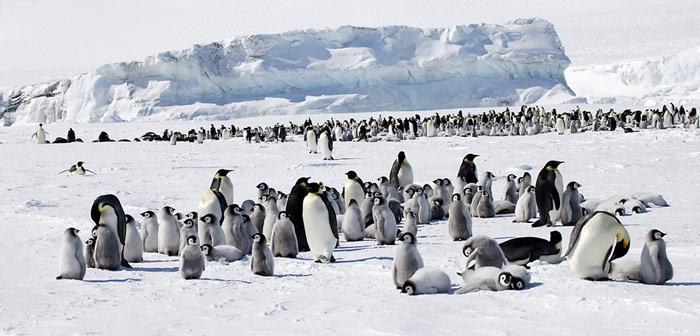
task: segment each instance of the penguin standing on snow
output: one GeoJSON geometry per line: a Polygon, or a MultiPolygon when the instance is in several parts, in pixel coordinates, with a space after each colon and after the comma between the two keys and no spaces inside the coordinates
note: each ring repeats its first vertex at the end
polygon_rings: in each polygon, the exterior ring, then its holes
{"type": "Polygon", "coordinates": [[[303,204],[305,197],[309,194],[308,187],[310,177],[303,177],[298,179],[289,194],[287,200],[285,211],[294,225],[295,232],[298,242],[299,252],[308,252],[310,249],[307,241],[305,229],[305,220],[303,214],[303,204]]]}
{"type": "Polygon", "coordinates": [[[280,211],[277,216],[277,220],[273,228],[271,239],[271,246],[272,252],[274,257],[296,258],[298,251],[298,244],[293,224],[289,219],[285,211],[280,211]]]}
{"type": "MultiPolygon", "coordinates": [[[[126,216],[118,198],[110,193],[106,195],[102,195],[96,198],[91,208],[91,218],[96,225],[103,224],[113,232],[114,236],[118,237],[118,243],[115,250],[107,251],[101,251],[106,254],[111,254],[109,258],[114,258],[119,260],[122,267],[131,268],[130,264],[123,256],[123,249],[125,244],[126,234],[126,216]]],[[[107,246],[111,246],[111,244],[102,244],[103,247],[107,246]]],[[[101,243],[96,239],[96,246],[101,243]]]]}
{"type": "Polygon", "coordinates": [[[345,175],[348,177],[343,188],[342,194],[345,204],[346,209],[349,205],[351,200],[355,200],[358,204],[361,203],[364,198],[366,191],[364,184],[362,180],[355,171],[348,171],[345,175]]]}
{"type": "Polygon", "coordinates": [[[267,244],[266,238],[261,233],[256,233],[251,237],[253,240],[251,265],[251,269],[254,274],[264,276],[272,276],[274,273],[274,259],[271,251],[267,244]]]}
{"type": "Polygon", "coordinates": [[[78,235],[79,230],[74,228],[69,228],[64,231],[64,237],[60,255],[59,258],[59,275],[55,279],[68,279],[83,280],[86,270],[86,264],[85,257],[83,253],[83,244],[78,235]]]}
{"type": "Polygon", "coordinates": [[[180,260],[179,270],[182,277],[187,280],[194,279],[199,279],[205,268],[206,263],[204,255],[198,242],[196,236],[190,236],[188,239],[188,243],[181,255],[180,260]]]}
{"type": "Polygon", "coordinates": [[[664,284],[673,277],[673,267],[667,257],[666,250],[666,245],[663,237],[667,234],[655,229],[648,232],[645,238],[645,245],[643,249],[641,257],[640,278],[640,282],[647,284],[651,284],[660,285],[664,284]]]}
{"type": "Polygon", "coordinates": [[[563,180],[558,168],[562,161],[557,161],[553,160],[548,162],[539,174],[536,183],[536,192],[535,190],[536,201],[540,216],[538,220],[532,224],[533,227],[548,226],[553,226],[559,218],[563,196],[563,180]]]}
{"type": "Polygon", "coordinates": [[[391,169],[389,177],[390,183],[397,187],[404,187],[413,184],[413,172],[410,163],[406,160],[406,156],[404,152],[400,151],[397,158],[394,162],[391,169]]]}
{"type": "Polygon", "coordinates": [[[158,252],[158,232],[159,226],[156,214],[152,211],[146,211],[140,214],[145,219],[142,223],[142,240],[143,248],[144,252],[158,252]]]}
{"type": "Polygon", "coordinates": [[[472,183],[477,183],[478,179],[477,168],[473,160],[480,155],[472,154],[471,153],[466,155],[463,159],[459,168],[457,177],[465,184],[472,183]]]}
{"type": "Polygon", "coordinates": [[[303,209],[302,213],[304,222],[304,228],[309,247],[311,251],[315,261],[326,263],[335,261],[333,254],[335,248],[338,242],[338,237],[337,218],[331,205],[329,200],[327,199],[317,183],[310,183],[307,188],[308,194],[303,201],[303,209]]]}
{"type": "Polygon", "coordinates": [[[226,205],[233,204],[234,200],[234,188],[231,179],[226,175],[233,170],[219,169],[212,180],[210,187],[211,190],[215,190],[220,192],[224,197],[226,201],[226,205]]]}
{"type": "Polygon", "coordinates": [[[567,185],[566,189],[563,194],[563,198],[562,202],[560,219],[561,218],[562,225],[567,226],[572,226],[576,224],[583,216],[582,209],[580,203],[580,196],[578,190],[581,185],[573,180],[567,185]]]}
{"type": "Polygon", "coordinates": [[[127,224],[124,252],[124,256],[127,261],[132,262],[143,262],[143,245],[141,237],[137,228],[135,220],[132,216],[127,214],[126,217],[126,226],[127,224]]]}
{"type": "Polygon", "coordinates": [[[318,140],[318,146],[323,157],[323,160],[333,160],[332,154],[333,148],[333,141],[330,135],[330,130],[324,128],[321,133],[318,140]]]}
{"type": "Polygon", "coordinates": [[[415,235],[413,233],[405,232],[400,235],[399,240],[402,242],[396,247],[394,259],[392,265],[392,277],[397,289],[401,289],[402,286],[416,271],[424,266],[422,258],[417,248],[415,235]]]}

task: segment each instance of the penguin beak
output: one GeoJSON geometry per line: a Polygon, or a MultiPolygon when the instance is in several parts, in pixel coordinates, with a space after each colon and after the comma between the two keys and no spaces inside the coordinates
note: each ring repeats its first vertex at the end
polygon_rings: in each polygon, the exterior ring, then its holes
{"type": "Polygon", "coordinates": [[[659,231],[659,232],[661,236],[661,237],[665,237],[667,235],[664,233],[659,231]]]}

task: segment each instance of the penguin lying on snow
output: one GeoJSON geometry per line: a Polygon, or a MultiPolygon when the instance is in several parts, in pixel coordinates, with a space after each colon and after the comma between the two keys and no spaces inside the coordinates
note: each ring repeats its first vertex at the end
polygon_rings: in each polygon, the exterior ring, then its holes
{"type": "Polygon", "coordinates": [[[84,162],[82,161],[78,161],[77,163],[73,165],[69,168],[58,173],[59,174],[65,173],[66,172],[70,173],[74,175],[80,175],[78,176],[86,175],[86,172],[92,173],[93,175],[97,175],[95,172],[84,167],[84,162]]]}
{"type": "Polygon", "coordinates": [[[417,270],[403,285],[400,292],[412,295],[446,293],[450,291],[451,287],[451,281],[448,275],[441,270],[429,267],[425,267],[417,270]]]}
{"type": "Polygon", "coordinates": [[[549,263],[557,263],[561,262],[562,240],[561,234],[557,231],[551,231],[549,240],[536,237],[524,237],[516,238],[500,243],[499,245],[509,262],[526,267],[531,262],[539,260],[549,263]]]}

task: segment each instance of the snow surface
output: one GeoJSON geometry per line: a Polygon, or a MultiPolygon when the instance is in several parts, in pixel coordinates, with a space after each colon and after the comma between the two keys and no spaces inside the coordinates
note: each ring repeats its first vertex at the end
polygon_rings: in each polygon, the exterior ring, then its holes
{"type": "Polygon", "coordinates": [[[542,19],[519,19],[503,25],[489,24],[460,25],[449,28],[424,29],[402,26],[371,28],[346,26],[335,29],[295,31],[269,35],[252,35],[218,43],[199,45],[180,51],[162,52],[143,61],[105,65],[94,71],[62,81],[27,87],[6,96],[6,119],[20,124],[63,120],[83,122],[184,119],[220,119],[250,115],[273,114],[397,110],[417,110],[481,106],[506,106],[537,103],[544,96],[552,104],[572,99],[563,74],[569,63],[553,25],[542,19]]]}
{"type": "MultiPolygon", "coordinates": [[[[33,126],[0,127],[0,152],[5,167],[0,175],[0,207],[3,241],[0,247],[0,335],[50,335],[107,333],[144,334],[383,334],[471,334],[505,335],[533,333],[544,335],[697,335],[700,328],[699,241],[697,187],[700,183],[696,162],[700,156],[700,132],[696,129],[645,130],[638,133],[605,132],[562,135],[550,134],[523,137],[421,138],[410,142],[335,143],[334,161],[322,161],[320,156],[307,154],[302,139],[282,144],[247,144],[240,138],[197,145],[188,143],[93,143],[38,146],[29,141],[33,126]],[[226,265],[209,263],[201,281],[184,281],[178,275],[176,258],[146,253],[146,261],[132,270],[112,272],[89,269],[85,281],[56,281],[58,252],[65,227],[78,227],[84,240],[93,224],[88,213],[95,196],[114,192],[130,214],[170,205],[183,212],[193,210],[217,168],[231,168],[238,202],[256,195],[255,185],[261,181],[286,192],[300,175],[340,188],[347,170],[354,170],[367,181],[388,173],[397,151],[405,150],[418,183],[427,183],[438,177],[455,177],[462,156],[471,151],[482,155],[476,160],[480,171],[490,170],[498,177],[493,188],[500,199],[507,173],[522,174],[525,167],[534,175],[548,159],[566,161],[560,168],[565,181],[577,180],[586,198],[603,198],[617,194],[645,191],[662,193],[672,206],[621,218],[633,241],[626,260],[640,258],[644,233],[655,227],[667,233],[668,255],[674,266],[674,278],[665,287],[626,282],[592,282],[576,279],[567,264],[533,266],[531,288],[523,291],[485,292],[463,295],[404,296],[395,289],[389,274],[394,247],[375,245],[374,241],[341,242],[335,265],[314,264],[306,252],[296,260],[276,258],[276,277],[266,278],[252,275],[247,260],[226,265]],[[55,175],[80,159],[99,175],[86,177],[55,175]]],[[[426,265],[446,270],[456,288],[462,283],[455,273],[465,267],[460,243],[449,240],[446,221],[419,227],[418,246],[426,265]]],[[[45,126],[51,137],[63,136],[70,126],[84,139],[95,139],[101,130],[107,130],[112,138],[133,138],[149,130],[175,129],[180,130],[210,125],[205,121],[92,124],[55,123],[45,126]]],[[[515,224],[508,216],[489,219],[474,218],[474,231],[501,240],[518,236],[549,237],[549,228],[532,229],[529,224],[515,224]]],[[[290,119],[286,117],[263,117],[235,121],[236,126],[267,124],[290,119]]],[[[571,228],[560,228],[566,247],[571,228]]],[[[312,116],[315,122],[329,116],[312,116]]]]}

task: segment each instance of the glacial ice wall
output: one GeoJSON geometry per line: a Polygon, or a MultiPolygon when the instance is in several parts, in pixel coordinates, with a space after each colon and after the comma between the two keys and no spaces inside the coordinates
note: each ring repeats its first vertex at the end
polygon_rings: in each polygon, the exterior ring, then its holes
{"type": "Polygon", "coordinates": [[[398,110],[416,110],[505,105],[534,104],[542,99],[563,101],[573,96],[564,79],[564,71],[570,63],[552,24],[542,19],[520,19],[504,24],[475,24],[426,29],[402,26],[371,28],[346,26],[335,29],[295,31],[278,34],[246,36],[227,41],[194,46],[185,50],[163,52],[140,61],[104,65],[94,71],[57,82],[24,87],[5,95],[0,111],[8,123],[51,122],[57,120],[81,122],[188,119],[225,119],[244,116],[272,114],[398,110]]]}

